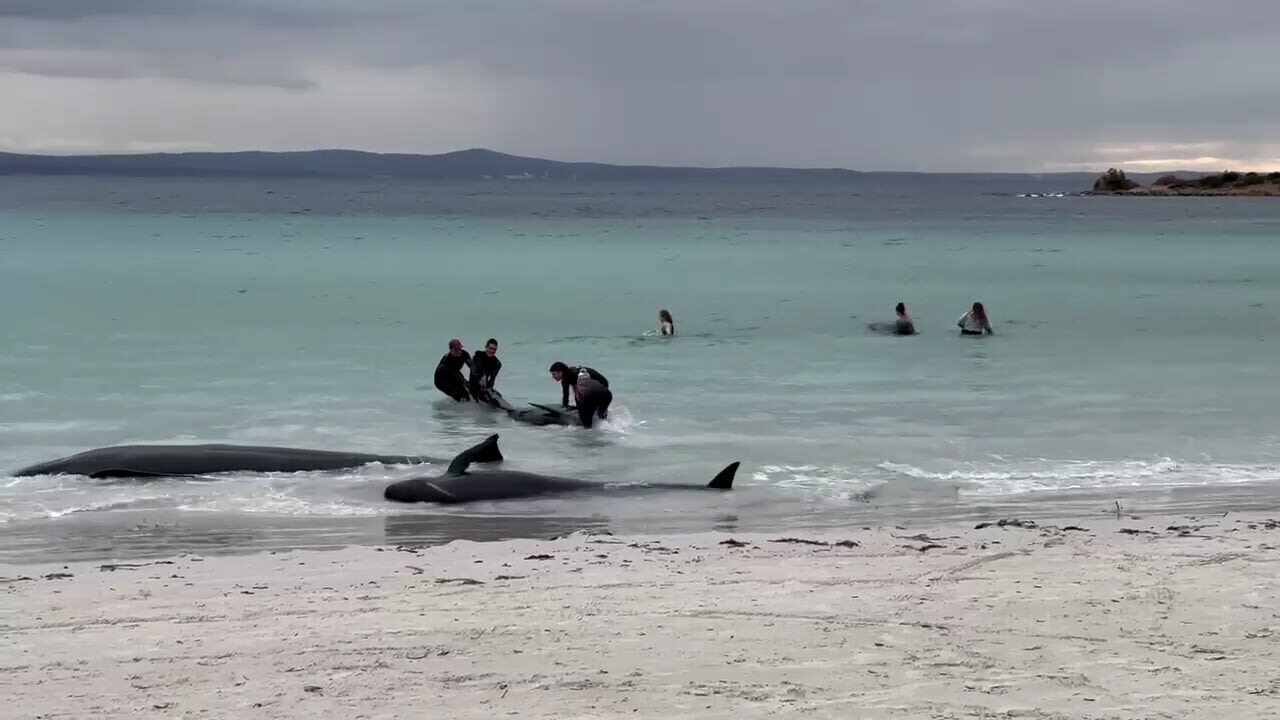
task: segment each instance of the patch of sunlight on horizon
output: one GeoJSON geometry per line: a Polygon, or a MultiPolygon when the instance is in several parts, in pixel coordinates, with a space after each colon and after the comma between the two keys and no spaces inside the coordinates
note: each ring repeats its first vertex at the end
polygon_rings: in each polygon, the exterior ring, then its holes
{"type": "Polygon", "coordinates": [[[1199,156],[1195,157],[1172,157],[1102,160],[1086,162],[1068,163],[1046,163],[1046,171],[1097,171],[1101,168],[1113,168],[1136,171],[1147,173],[1183,171],[1210,172],[1234,171],[1241,172],[1271,172],[1280,170],[1280,158],[1259,158],[1247,159],[1210,156],[1199,156]]]}

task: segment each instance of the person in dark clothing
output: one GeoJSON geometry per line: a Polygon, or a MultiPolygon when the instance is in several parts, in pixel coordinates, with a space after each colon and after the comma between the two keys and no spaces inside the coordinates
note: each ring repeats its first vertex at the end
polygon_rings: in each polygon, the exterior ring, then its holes
{"type": "Polygon", "coordinates": [[[449,341],[449,350],[440,360],[435,370],[434,377],[435,387],[458,403],[472,399],[461,371],[463,366],[473,367],[473,362],[471,356],[463,347],[461,341],[455,338],[449,341]]]}
{"type": "Polygon", "coordinates": [[[569,366],[562,362],[556,361],[550,367],[550,373],[553,379],[562,384],[562,407],[569,408],[569,395],[581,370],[585,370],[591,378],[602,384],[606,389],[610,386],[607,378],[593,368],[582,366],[569,366]]]}
{"type": "Polygon", "coordinates": [[[595,418],[607,419],[607,411],[612,399],[612,394],[607,386],[591,377],[588,370],[583,368],[578,375],[575,390],[579,418],[584,428],[591,428],[595,418]]]}
{"type": "Polygon", "coordinates": [[[468,383],[471,394],[478,401],[492,403],[491,391],[495,389],[496,377],[500,371],[502,366],[501,360],[497,358],[498,341],[490,337],[486,342],[484,352],[476,354],[472,359],[471,372],[468,383]]]}
{"type": "Polygon", "coordinates": [[[894,333],[898,335],[915,335],[914,323],[906,311],[905,304],[899,301],[895,308],[896,317],[894,328],[894,333]]]}

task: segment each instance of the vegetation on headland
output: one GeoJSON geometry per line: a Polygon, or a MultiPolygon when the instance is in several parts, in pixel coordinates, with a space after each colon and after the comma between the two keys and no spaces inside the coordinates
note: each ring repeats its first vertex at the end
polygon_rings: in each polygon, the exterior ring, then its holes
{"type": "Polygon", "coordinates": [[[1244,196],[1280,196],[1280,172],[1267,173],[1226,171],[1193,178],[1180,178],[1175,175],[1165,175],[1158,178],[1150,185],[1144,186],[1128,178],[1122,169],[1111,168],[1096,179],[1093,185],[1092,195],[1156,195],[1219,196],[1223,195],[1244,196]]]}

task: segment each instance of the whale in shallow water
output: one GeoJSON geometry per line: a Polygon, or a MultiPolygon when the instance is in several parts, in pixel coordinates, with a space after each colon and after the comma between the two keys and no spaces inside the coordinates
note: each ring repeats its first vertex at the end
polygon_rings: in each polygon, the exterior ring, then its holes
{"type": "Polygon", "coordinates": [[[495,434],[456,456],[443,475],[435,477],[417,477],[395,482],[385,488],[383,498],[393,501],[411,503],[419,502],[449,504],[522,498],[588,492],[628,493],[679,490],[730,490],[739,465],[738,461],[729,464],[707,485],[660,483],[618,485],[597,481],[553,476],[530,472],[489,469],[467,471],[476,458],[484,454],[491,443],[495,447],[499,435],[495,434]]]}
{"type": "Polygon", "coordinates": [[[576,408],[562,408],[530,402],[527,407],[507,409],[507,414],[515,421],[538,426],[556,425],[561,426],[581,426],[582,424],[576,408]]]}
{"type": "MultiPolygon", "coordinates": [[[[186,477],[228,472],[297,472],[348,469],[372,463],[391,465],[432,463],[444,464],[448,459],[409,455],[387,455],[284,447],[217,444],[194,445],[127,445],[99,448],[23,468],[13,475],[20,477],[43,475],[76,475],[101,478],[186,477]]],[[[473,461],[479,463],[501,462],[504,458],[495,441],[475,454],[473,461]]]]}
{"type": "Polygon", "coordinates": [[[582,426],[576,407],[566,408],[531,402],[522,407],[513,406],[496,390],[491,390],[491,401],[482,404],[489,408],[504,412],[513,420],[530,425],[543,426],[553,425],[562,426],[582,426]]]}

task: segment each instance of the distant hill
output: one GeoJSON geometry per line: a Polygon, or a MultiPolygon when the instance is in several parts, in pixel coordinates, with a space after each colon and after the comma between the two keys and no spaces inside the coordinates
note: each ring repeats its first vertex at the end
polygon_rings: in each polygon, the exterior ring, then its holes
{"type": "Polygon", "coordinates": [[[1096,175],[1092,173],[1055,173],[1047,174],[862,172],[838,168],[729,167],[689,167],[567,162],[517,156],[484,149],[470,149],[436,155],[386,154],[346,150],[325,150],[282,152],[250,151],[56,156],[0,153],[0,175],[47,175],[166,177],[378,178],[425,180],[486,180],[625,181],[825,182],[830,183],[885,180],[896,178],[985,181],[1022,179],[1088,186],[1096,175]]]}

